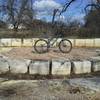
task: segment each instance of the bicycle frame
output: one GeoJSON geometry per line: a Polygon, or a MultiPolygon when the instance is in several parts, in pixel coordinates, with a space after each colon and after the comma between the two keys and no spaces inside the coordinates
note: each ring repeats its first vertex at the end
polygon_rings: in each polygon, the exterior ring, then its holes
{"type": "Polygon", "coordinates": [[[57,42],[58,38],[55,38],[55,40],[53,41],[54,38],[48,39],[48,47],[50,47],[50,48],[53,47],[54,44],[57,42]],[[53,42],[52,41],[53,41],[53,42]]]}
{"type": "Polygon", "coordinates": [[[53,46],[57,41],[59,38],[60,37],[55,37],[57,38],[48,38],[47,43],[48,41],[48,48],[54,47],[53,46]]]}

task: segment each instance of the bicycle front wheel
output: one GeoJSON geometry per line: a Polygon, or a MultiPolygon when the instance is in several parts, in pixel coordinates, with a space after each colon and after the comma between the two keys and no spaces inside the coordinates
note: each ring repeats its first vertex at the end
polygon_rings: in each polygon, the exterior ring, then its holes
{"type": "Polygon", "coordinates": [[[44,53],[48,52],[48,42],[47,41],[43,39],[40,39],[36,41],[34,45],[34,50],[38,53],[44,53]]]}
{"type": "Polygon", "coordinates": [[[72,49],[72,45],[71,41],[67,39],[62,39],[64,40],[61,40],[58,46],[59,46],[59,50],[63,53],[69,53],[72,49]]]}

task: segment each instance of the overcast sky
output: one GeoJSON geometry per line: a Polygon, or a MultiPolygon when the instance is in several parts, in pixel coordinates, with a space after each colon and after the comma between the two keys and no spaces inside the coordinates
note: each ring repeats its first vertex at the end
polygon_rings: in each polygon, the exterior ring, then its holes
{"type": "MultiPolygon", "coordinates": [[[[33,8],[37,11],[37,15],[36,15],[38,19],[44,19],[48,21],[52,20],[51,19],[51,16],[53,9],[57,8],[60,9],[62,8],[62,5],[64,5],[66,1],[69,1],[67,0],[32,0],[34,1],[33,4],[33,8]]],[[[64,12],[62,16],[63,20],[71,18],[71,19],[75,19],[82,20],[84,18],[85,14],[84,9],[86,5],[91,1],[89,0],[76,0],[73,4],[72,2],[72,6],[71,4],[70,6],[65,13],[64,12]]],[[[4,2],[5,1],[7,0],[0,0],[0,4],[4,2]]]]}

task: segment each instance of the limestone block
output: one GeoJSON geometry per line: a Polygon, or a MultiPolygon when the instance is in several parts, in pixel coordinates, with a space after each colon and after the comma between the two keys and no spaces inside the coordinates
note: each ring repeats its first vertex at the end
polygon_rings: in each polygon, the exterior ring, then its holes
{"type": "Polygon", "coordinates": [[[0,47],[0,53],[8,52],[13,49],[10,47],[0,47]]]}
{"type": "Polygon", "coordinates": [[[85,39],[75,39],[75,46],[78,47],[85,47],[86,46],[86,42],[85,39]]]}
{"type": "Polygon", "coordinates": [[[0,74],[5,73],[9,71],[9,67],[8,63],[4,58],[0,57],[0,74]]]}
{"type": "Polygon", "coordinates": [[[22,46],[31,46],[32,48],[33,44],[33,39],[24,39],[23,42],[22,46]]]}
{"type": "MultiPolygon", "coordinates": [[[[98,55],[100,55],[100,49],[97,49],[95,50],[98,55]]],[[[100,58],[100,57],[99,56],[99,58],[100,58]]]]}
{"type": "Polygon", "coordinates": [[[86,39],[86,47],[94,47],[95,41],[94,39],[86,39]]]}
{"type": "Polygon", "coordinates": [[[91,61],[93,62],[92,67],[92,71],[95,72],[100,71],[100,56],[95,56],[97,57],[91,57],[91,61]]]}
{"type": "Polygon", "coordinates": [[[93,64],[92,68],[93,72],[96,72],[100,71],[100,61],[94,61],[93,64]]]}
{"type": "Polygon", "coordinates": [[[89,61],[73,61],[73,72],[76,74],[82,74],[87,73],[91,73],[91,62],[89,61]]]}
{"type": "Polygon", "coordinates": [[[89,58],[93,61],[100,61],[100,56],[96,56],[94,57],[89,58]]]}
{"type": "Polygon", "coordinates": [[[52,60],[52,74],[55,75],[69,75],[71,71],[71,62],[67,60],[52,60]]]}
{"type": "Polygon", "coordinates": [[[0,42],[0,46],[5,47],[11,46],[11,39],[1,39],[0,42]]]}
{"type": "Polygon", "coordinates": [[[32,62],[29,67],[29,70],[30,74],[36,74],[45,75],[49,74],[49,61],[42,60],[38,61],[40,60],[36,60],[32,61],[32,62]]]}
{"type": "Polygon", "coordinates": [[[29,64],[30,64],[30,60],[22,59],[16,60],[18,59],[9,59],[8,57],[8,63],[10,67],[10,72],[15,74],[20,73],[22,74],[27,72],[29,64]]]}
{"type": "Polygon", "coordinates": [[[75,39],[68,39],[71,41],[73,48],[75,45],[75,39]]]}
{"type": "Polygon", "coordinates": [[[99,39],[95,39],[95,47],[100,47],[100,39],[98,38],[99,39]]]}
{"type": "Polygon", "coordinates": [[[13,37],[12,42],[12,46],[17,47],[21,47],[22,43],[21,44],[21,39],[14,39],[13,37]]]}

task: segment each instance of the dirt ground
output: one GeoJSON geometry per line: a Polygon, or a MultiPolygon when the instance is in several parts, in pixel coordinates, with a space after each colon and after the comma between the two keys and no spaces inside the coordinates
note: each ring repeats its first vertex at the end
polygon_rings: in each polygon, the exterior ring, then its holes
{"type": "Polygon", "coordinates": [[[10,80],[0,79],[0,100],[100,100],[100,93],[98,92],[94,92],[88,89],[82,87],[76,86],[71,86],[69,82],[69,80],[65,79],[67,80],[37,80],[39,81],[35,80],[10,80]]]}
{"type": "Polygon", "coordinates": [[[33,48],[29,47],[24,47],[22,48],[14,48],[8,52],[2,53],[3,55],[14,58],[20,58],[24,59],[22,58],[27,59],[42,59],[46,60],[57,59],[63,59],[78,60],[89,59],[91,57],[99,55],[98,54],[96,51],[98,49],[100,49],[100,48],[73,48],[71,52],[69,53],[64,54],[66,53],[62,53],[58,50],[51,50],[47,53],[39,54],[35,52],[34,52],[33,48]]]}

